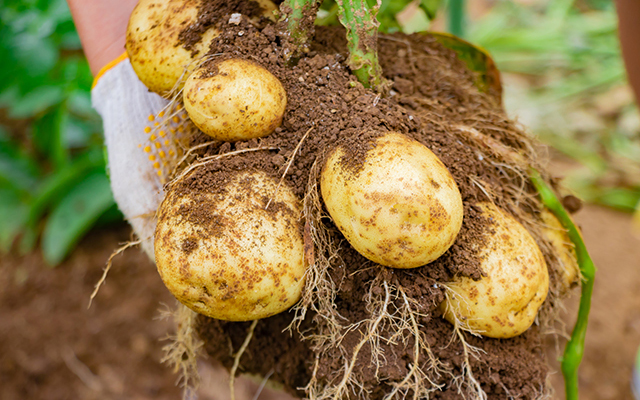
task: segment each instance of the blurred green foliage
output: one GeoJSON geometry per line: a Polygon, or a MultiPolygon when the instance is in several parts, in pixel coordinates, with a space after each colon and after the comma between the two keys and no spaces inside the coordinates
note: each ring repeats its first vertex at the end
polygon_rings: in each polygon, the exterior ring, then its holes
{"type": "Polygon", "coordinates": [[[564,184],[587,202],[602,204],[625,211],[640,210],[640,117],[627,83],[617,33],[617,19],[613,2],[600,0],[559,0],[522,3],[502,0],[497,2],[487,14],[473,23],[469,29],[467,39],[487,49],[508,81],[505,87],[513,89],[505,97],[505,103],[511,114],[518,116],[525,126],[542,140],[582,166],[571,170],[564,184]]]}
{"type": "Polygon", "coordinates": [[[100,118],[91,107],[90,92],[92,77],[65,1],[4,0],[0,13],[0,92],[0,251],[6,252],[15,244],[20,252],[32,251],[40,239],[45,260],[51,265],[57,265],[68,253],[89,228],[97,223],[121,219],[111,195],[103,156],[100,118]]]}

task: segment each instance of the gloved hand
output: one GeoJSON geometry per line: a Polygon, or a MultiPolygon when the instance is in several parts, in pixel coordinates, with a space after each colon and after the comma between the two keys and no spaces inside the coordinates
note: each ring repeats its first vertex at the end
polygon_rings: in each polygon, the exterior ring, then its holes
{"type": "Polygon", "coordinates": [[[93,105],[103,119],[105,140],[108,156],[108,168],[113,194],[120,209],[142,242],[142,249],[153,259],[153,236],[155,228],[155,213],[163,197],[162,187],[166,173],[163,164],[168,157],[174,156],[174,150],[168,148],[170,144],[168,136],[160,127],[160,120],[164,117],[163,110],[169,102],[156,94],[148,91],[135,74],[128,59],[124,55],[105,67],[96,78],[92,92],[93,105]]]}

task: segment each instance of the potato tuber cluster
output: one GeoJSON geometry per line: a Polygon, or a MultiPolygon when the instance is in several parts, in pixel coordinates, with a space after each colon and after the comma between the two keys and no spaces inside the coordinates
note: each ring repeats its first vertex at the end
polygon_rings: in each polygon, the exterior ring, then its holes
{"type": "MultiPolygon", "coordinates": [[[[221,320],[244,321],[265,318],[286,310],[299,300],[304,288],[308,261],[305,257],[305,246],[312,246],[303,235],[304,218],[301,212],[302,199],[298,198],[284,179],[278,180],[258,170],[247,170],[220,177],[216,193],[175,191],[170,184],[159,211],[155,240],[156,264],[164,283],[179,301],[199,313],[221,320]],[[276,212],[268,205],[279,204],[276,212]]],[[[327,152],[319,179],[323,201],[332,221],[353,248],[365,257],[381,266],[404,269],[425,267],[440,257],[455,243],[464,220],[463,203],[458,185],[445,165],[428,147],[398,132],[381,132],[366,145],[370,147],[363,159],[353,163],[347,150],[339,145],[327,152]]],[[[197,0],[141,0],[131,16],[127,36],[127,51],[135,72],[150,90],[168,98],[173,97],[182,102],[191,121],[197,128],[217,141],[233,143],[268,136],[281,125],[287,106],[287,93],[281,81],[264,67],[244,58],[203,59],[211,41],[221,33],[213,25],[201,32],[201,40],[187,49],[178,42],[179,33],[198,19],[197,0]]],[[[538,245],[525,228],[506,212],[489,203],[476,205],[491,222],[480,253],[482,276],[479,280],[456,276],[447,286],[450,294],[442,306],[444,317],[455,324],[489,337],[506,338],[520,334],[530,327],[546,297],[549,285],[547,266],[538,245]]],[[[266,16],[273,18],[275,6],[267,1],[261,1],[266,16]]],[[[576,280],[577,271],[569,268],[564,280],[566,287],[576,280]]],[[[566,249],[566,263],[571,264],[570,249],[566,249]]],[[[562,249],[562,239],[552,239],[562,249]]]]}

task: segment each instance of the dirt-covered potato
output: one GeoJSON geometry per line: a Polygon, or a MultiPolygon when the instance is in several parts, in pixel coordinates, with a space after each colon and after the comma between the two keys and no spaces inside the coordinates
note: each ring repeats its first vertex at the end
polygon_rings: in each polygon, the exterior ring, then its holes
{"type": "MultiPolygon", "coordinates": [[[[183,76],[182,82],[196,67],[194,60],[202,56],[207,52],[212,39],[220,34],[213,26],[203,33],[200,41],[194,45],[192,50],[185,49],[179,41],[180,31],[197,21],[199,0],[140,0],[131,15],[128,24],[125,47],[134,70],[142,82],[152,91],[165,96],[170,92],[183,76]]],[[[264,11],[263,15],[268,18],[275,19],[275,5],[268,0],[257,1],[264,11]]]]}
{"type": "Polygon", "coordinates": [[[185,108],[193,123],[205,133],[214,138],[224,141],[246,140],[265,136],[271,133],[281,124],[287,102],[286,92],[280,81],[266,69],[249,60],[239,59],[229,59],[217,64],[213,73],[204,67],[194,72],[186,81],[183,93],[185,108]]]}
{"type": "Polygon", "coordinates": [[[561,283],[561,290],[566,292],[578,282],[580,275],[575,248],[566,231],[558,219],[548,210],[544,209],[541,214],[543,223],[542,232],[556,250],[559,260],[561,283]]]}
{"type": "Polygon", "coordinates": [[[452,176],[442,162],[424,145],[400,133],[389,133],[376,139],[371,149],[367,151],[361,166],[349,165],[355,161],[346,154],[342,147],[338,147],[328,158],[321,175],[321,189],[323,200],[334,222],[350,243],[360,254],[382,265],[398,268],[412,268],[424,265],[438,258],[453,244],[462,225],[463,210],[460,192],[452,176]]]}
{"type": "Polygon", "coordinates": [[[299,224],[300,202],[286,185],[281,185],[276,194],[277,182],[264,173],[257,171],[241,171],[225,177],[220,171],[212,176],[217,182],[215,191],[190,191],[188,195],[177,191],[169,191],[159,209],[155,240],[155,257],[158,270],[165,285],[178,300],[196,312],[218,319],[236,321],[243,321],[265,318],[286,310],[298,300],[304,285],[305,264],[303,258],[303,240],[299,224]]]}
{"type": "Polygon", "coordinates": [[[524,227],[512,217],[491,203],[483,203],[479,205],[484,215],[492,221],[484,235],[484,242],[480,251],[482,273],[486,275],[477,281],[464,277],[457,277],[447,285],[450,290],[442,306],[445,318],[452,323],[457,319],[462,326],[482,335],[495,338],[510,338],[521,334],[529,328],[535,320],[538,310],[546,298],[549,285],[549,276],[544,258],[534,239],[524,227]]]}

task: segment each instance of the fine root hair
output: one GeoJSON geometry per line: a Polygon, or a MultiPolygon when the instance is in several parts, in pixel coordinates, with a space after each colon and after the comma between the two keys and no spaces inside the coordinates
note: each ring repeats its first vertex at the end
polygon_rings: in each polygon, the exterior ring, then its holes
{"type": "Polygon", "coordinates": [[[109,272],[112,266],[113,260],[116,256],[122,253],[129,248],[138,245],[142,243],[142,240],[137,240],[135,241],[130,241],[126,243],[112,253],[108,259],[102,275],[98,282],[96,284],[94,290],[90,296],[89,302],[87,308],[88,309],[90,308],[94,299],[97,295],[101,287],[104,283],[109,272]]]}
{"type": "Polygon", "coordinates": [[[198,314],[182,304],[177,303],[177,307],[173,310],[168,308],[162,311],[162,318],[171,318],[175,324],[175,333],[167,336],[166,339],[169,343],[163,347],[164,356],[161,361],[168,364],[172,369],[174,373],[178,375],[177,383],[183,390],[182,400],[187,400],[198,389],[200,382],[200,376],[198,371],[197,362],[198,355],[201,351],[203,344],[196,332],[196,320],[198,314]]]}
{"type": "MultiPolygon", "coordinates": [[[[463,360],[460,374],[452,378],[453,384],[458,388],[458,393],[466,399],[483,400],[487,400],[487,395],[474,375],[471,363],[471,358],[479,359],[479,355],[483,350],[469,344],[465,337],[465,332],[478,336],[481,334],[471,329],[466,321],[461,321],[454,309],[451,313],[454,319],[453,334],[448,345],[455,344],[457,339],[462,346],[463,356],[463,360]]],[[[462,298],[446,284],[441,284],[445,289],[445,307],[448,312],[452,307],[451,297],[457,297],[464,302],[462,298]]]]}
{"type": "Polygon", "coordinates": [[[369,390],[362,381],[361,372],[363,364],[373,366],[376,379],[380,382],[386,381],[382,368],[389,363],[389,357],[393,356],[395,347],[410,349],[411,359],[401,381],[388,383],[390,390],[385,396],[384,400],[409,398],[418,399],[429,398],[431,393],[444,387],[441,382],[444,377],[453,377],[450,367],[444,364],[433,354],[424,335],[423,328],[418,321],[424,316],[419,313],[420,305],[408,295],[397,279],[392,279],[387,268],[381,268],[374,280],[370,282],[369,289],[364,299],[369,318],[349,324],[342,324],[336,338],[315,338],[318,354],[330,351],[340,353],[340,363],[344,366],[322,381],[317,375],[318,365],[322,358],[317,357],[310,384],[305,388],[311,400],[351,398],[367,398],[369,390]],[[347,336],[359,337],[355,346],[351,349],[346,348],[344,341],[347,336]]]}

